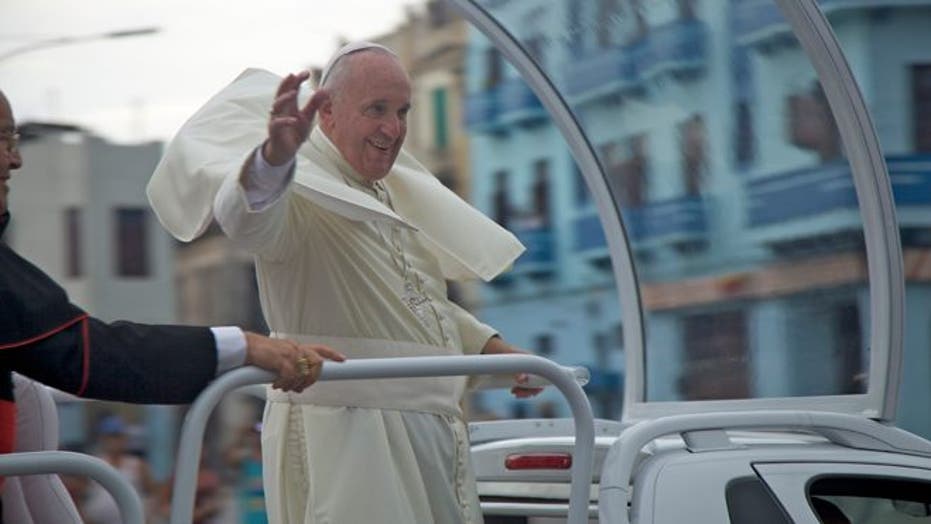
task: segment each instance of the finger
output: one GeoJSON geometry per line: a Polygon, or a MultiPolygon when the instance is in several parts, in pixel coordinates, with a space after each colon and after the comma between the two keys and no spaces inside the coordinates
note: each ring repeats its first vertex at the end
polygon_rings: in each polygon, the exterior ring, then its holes
{"type": "Polygon", "coordinates": [[[279,84],[276,96],[290,90],[293,90],[309,77],[309,73],[307,71],[303,71],[297,74],[288,74],[279,84]]]}
{"type": "Polygon", "coordinates": [[[519,384],[525,384],[529,382],[529,375],[526,373],[519,373],[515,375],[515,381],[519,384]]]}
{"type": "Polygon", "coordinates": [[[289,129],[300,124],[301,122],[297,117],[289,116],[277,116],[272,118],[269,124],[269,129],[270,133],[274,133],[289,129]]]}
{"type": "Polygon", "coordinates": [[[311,97],[301,110],[301,112],[308,121],[312,120],[316,112],[325,101],[329,99],[329,93],[324,90],[317,90],[311,97]]]}
{"type": "Polygon", "coordinates": [[[272,109],[271,110],[273,115],[281,113],[290,113],[296,111],[296,103],[298,91],[294,89],[285,92],[276,97],[272,105],[272,109]]]}
{"type": "Polygon", "coordinates": [[[326,359],[339,362],[342,362],[346,360],[346,357],[342,354],[331,348],[327,346],[315,345],[310,348],[320,356],[326,359]]]}

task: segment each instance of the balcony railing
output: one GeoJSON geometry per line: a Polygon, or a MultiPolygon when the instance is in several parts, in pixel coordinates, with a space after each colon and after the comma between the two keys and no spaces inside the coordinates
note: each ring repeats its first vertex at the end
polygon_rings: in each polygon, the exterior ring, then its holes
{"type": "Polygon", "coordinates": [[[534,217],[516,221],[513,227],[513,232],[520,242],[524,244],[526,251],[515,261],[514,270],[515,274],[526,274],[530,276],[546,276],[552,273],[555,268],[556,257],[554,237],[554,232],[550,225],[535,217],[534,217]]]}
{"type": "MultiPolygon", "coordinates": [[[[755,179],[746,184],[748,204],[748,225],[753,228],[765,228],[770,226],[800,224],[799,228],[790,228],[784,235],[807,236],[820,233],[828,227],[832,230],[862,228],[862,224],[850,167],[844,160],[834,163],[809,167],[775,174],[755,179]],[[812,226],[811,219],[820,217],[831,221],[816,228],[812,226]]],[[[913,213],[918,208],[931,206],[931,155],[888,155],[886,160],[898,212],[900,225],[904,227],[931,226],[931,216],[922,208],[920,213],[913,213]]]]}
{"type": "Polygon", "coordinates": [[[495,88],[490,88],[485,90],[467,95],[465,102],[465,123],[466,127],[472,130],[482,132],[494,128],[497,124],[499,113],[499,103],[498,90],[495,88]]]}
{"type": "Polygon", "coordinates": [[[489,132],[501,130],[515,124],[531,124],[547,119],[547,113],[542,104],[533,92],[521,78],[510,78],[495,86],[466,96],[465,124],[469,129],[479,132],[489,132]]]}
{"type": "Polygon", "coordinates": [[[541,102],[521,78],[512,78],[504,82],[498,89],[498,105],[501,120],[508,123],[527,123],[536,122],[546,119],[547,114],[541,102]]]}
{"type": "MultiPolygon", "coordinates": [[[[621,211],[627,233],[634,249],[670,245],[701,242],[706,241],[708,234],[708,228],[705,201],[699,196],[686,196],[668,200],[653,202],[638,208],[626,209],[621,211]]],[[[573,226],[574,238],[574,250],[579,253],[598,255],[606,248],[606,240],[597,216],[593,210],[590,215],[584,215],[575,219],[573,226]]]]}
{"type": "Polygon", "coordinates": [[[708,32],[705,23],[694,19],[681,19],[652,29],[644,38],[632,44],[610,48],[584,51],[566,69],[567,92],[571,96],[583,99],[596,98],[639,87],[654,76],[667,71],[675,73],[700,70],[706,65],[708,32]]]}

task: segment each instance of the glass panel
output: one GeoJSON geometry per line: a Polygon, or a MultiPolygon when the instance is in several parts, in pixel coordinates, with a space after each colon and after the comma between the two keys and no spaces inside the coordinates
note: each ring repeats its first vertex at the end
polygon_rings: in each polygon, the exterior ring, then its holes
{"type": "MultiPolygon", "coordinates": [[[[906,311],[927,311],[931,295],[931,257],[931,135],[931,36],[926,29],[931,22],[931,2],[885,2],[871,1],[856,3],[834,0],[819,2],[837,37],[866,100],[883,148],[896,202],[905,265],[906,291],[906,311]]],[[[906,316],[903,371],[897,424],[926,436],[931,435],[931,419],[928,415],[927,370],[931,364],[928,349],[931,339],[926,329],[928,315],[906,316]]]]}
{"type": "MultiPolygon", "coordinates": [[[[835,120],[812,66],[774,3],[760,0],[681,0],[676,2],[555,0],[543,1],[486,0],[481,2],[534,56],[573,111],[598,155],[612,200],[621,210],[640,282],[646,325],[646,399],[652,401],[727,399],[863,393],[867,385],[870,298],[862,224],[850,169],[835,120]]],[[[523,240],[545,243],[548,257],[531,247],[506,280],[488,287],[483,304],[491,322],[507,334],[522,322],[543,330],[558,326],[553,353],[559,358],[562,345],[572,345],[575,359],[609,372],[614,359],[600,360],[597,345],[577,336],[587,326],[620,322],[617,299],[588,299],[583,289],[611,284],[605,239],[592,199],[578,195],[577,172],[553,123],[510,66],[501,66],[489,43],[476,32],[470,40],[466,123],[472,135],[472,171],[476,204],[493,210],[490,188],[495,173],[508,173],[510,209],[531,209],[534,161],[549,156],[553,211],[547,241],[515,218],[507,225],[523,240]],[[583,315],[592,301],[599,316],[593,320],[583,315]]]]}
{"type": "Polygon", "coordinates": [[[816,480],[809,487],[809,500],[813,510],[821,522],[830,523],[854,522],[858,524],[931,523],[931,484],[922,481],[884,477],[829,477],[816,480]]]}

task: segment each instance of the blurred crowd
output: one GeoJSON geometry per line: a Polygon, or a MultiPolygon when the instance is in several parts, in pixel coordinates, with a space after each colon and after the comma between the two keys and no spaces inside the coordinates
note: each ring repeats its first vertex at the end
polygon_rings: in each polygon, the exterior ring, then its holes
{"type": "MultiPolygon", "coordinates": [[[[240,428],[232,442],[216,460],[203,459],[198,475],[193,524],[266,524],[267,520],[265,513],[260,442],[261,424],[249,423],[240,428]]],[[[97,424],[97,438],[93,449],[72,449],[72,451],[89,452],[108,462],[135,488],[143,502],[149,524],[167,523],[170,515],[172,477],[160,482],[153,477],[138,432],[118,415],[107,415],[97,424]]],[[[84,477],[62,476],[64,483],[84,521],[88,524],[122,524],[119,509],[110,494],[97,483],[84,477]]]]}

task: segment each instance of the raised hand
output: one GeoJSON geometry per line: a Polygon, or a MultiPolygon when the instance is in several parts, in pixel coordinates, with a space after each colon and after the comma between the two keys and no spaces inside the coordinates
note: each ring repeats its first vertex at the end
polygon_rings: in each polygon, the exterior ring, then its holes
{"type": "Polygon", "coordinates": [[[276,97],[272,107],[268,127],[268,138],[263,145],[262,153],[265,159],[272,165],[283,165],[292,159],[301,145],[308,137],[316,111],[328,97],[325,90],[317,90],[303,108],[299,108],[297,100],[300,85],[309,78],[309,73],[305,71],[297,74],[290,74],[282,80],[276,93],[276,97]]]}

